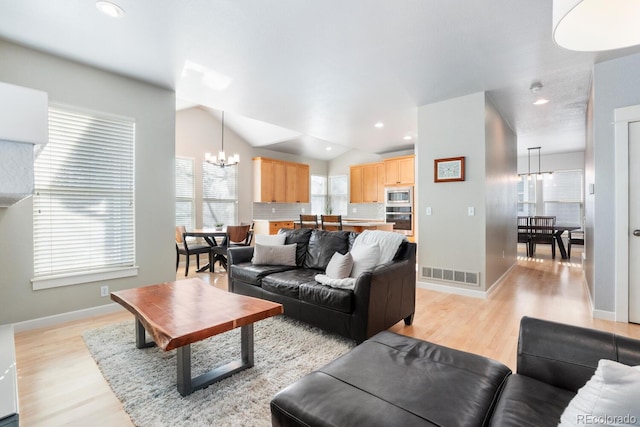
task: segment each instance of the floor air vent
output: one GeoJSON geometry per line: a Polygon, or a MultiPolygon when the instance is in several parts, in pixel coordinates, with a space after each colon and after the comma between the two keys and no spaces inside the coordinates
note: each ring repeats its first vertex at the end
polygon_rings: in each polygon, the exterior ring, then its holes
{"type": "Polygon", "coordinates": [[[470,272],[434,267],[422,267],[421,274],[422,277],[428,279],[434,279],[447,281],[474,286],[479,286],[479,272],[470,272]]]}

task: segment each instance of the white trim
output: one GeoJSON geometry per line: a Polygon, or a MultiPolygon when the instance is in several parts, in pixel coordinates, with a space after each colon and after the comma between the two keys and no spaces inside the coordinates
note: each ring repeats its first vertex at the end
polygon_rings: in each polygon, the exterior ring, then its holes
{"type": "MultiPolygon", "coordinates": [[[[629,153],[628,128],[630,122],[640,121],[640,105],[614,109],[615,126],[614,149],[614,169],[616,173],[614,196],[614,224],[615,304],[614,320],[621,322],[628,322],[629,300],[629,224],[628,219],[629,209],[628,205],[629,175],[628,157],[629,153]]],[[[599,317],[600,313],[612,313],[593,309],[594,317],[601,318],[607,317],[599,317]]]]}
{"type": "Polygon", "coordinates": [[[603,320],[616,321],[616,314],[615,312],[600,310],[593,310],[593,318],[601,319],[603,320]]]}
{"type": "Polygon", "coordinates": [[[430,290],[447,293],[477,298],[483,299],[487,299],[487,293],[483,291],[474,290],[470,289],[462,288],[440,284],[434,284],[436,283],[417,281],[417,287],[430,290]]]}
{"type": "Polygon", "coordinates": [[[503,275],[494,282],[486,292],[486,297],[488,297],[492,295],[505,281],[506,276],[511,272],[513,268],[517,266],[517,263],[513,263],[503,275]]]}
{"type": "Polygon", "coordinates": [[[85,309],[34,319],[16,323],[14,325],[14,330],[16,333],[47,327],[53,326],[71,321],[83,319],[99,315],[112,313],[124,310],[122,306],[116,303],[111,303],[104,305],[85,309]]]}
{"type": "Polygon", "coordinates": [[[39,290],[87,283],[136,276],[138,275],[138,266],[133,267],[91,272],[85,272],[73,275],[50,276],[39,278],[35,278],[31,279],[33,290],[39,290]]]}

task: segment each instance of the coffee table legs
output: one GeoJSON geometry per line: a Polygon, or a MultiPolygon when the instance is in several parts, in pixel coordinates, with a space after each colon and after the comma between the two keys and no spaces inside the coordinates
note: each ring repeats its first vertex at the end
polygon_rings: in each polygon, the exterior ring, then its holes
{"type": "Polygon", "coordinates": [[[190,344],[177,348],[177,389],[182,396],[186,396],[199,389],[205,388],[212,384],[228,377],[236,373],[245,369],[250,368],[254,365],[254,345],[253,324],[249,324],[241,327],[241,360],[234,361],[203,374],[195,378],[191,378],[191,348],[190,344]]]}

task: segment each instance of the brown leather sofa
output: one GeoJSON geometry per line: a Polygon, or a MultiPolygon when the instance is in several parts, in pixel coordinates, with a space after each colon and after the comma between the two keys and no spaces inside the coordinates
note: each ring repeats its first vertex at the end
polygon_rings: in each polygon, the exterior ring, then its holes
{"type": "Polygon", "coordinates": [[[508,367],[495,360],[389,332],[381,332],[343,356],[280,391],[271,402],[272,425],[277,427],[300,426],[466,426],[556,427],[564,410],[577,392],[593,375],[600,359],[609,359],[631,366],[640,365],[640,341],[601,331],[525,317],[521,320],[516,373],[512,374],[508,367]]]}
{"type": "Polygon", "coordinates": [[[251,264],[254,247],[232,248],[228,249],[228,263],[229,291],[236,293],[265,299],[283,304],[285,315],[353,339],[359,343],[403,320],[410,326],[415,310],[416,264],[416,244],[406,241],[401,244],[393,260],[378,266],[372,271],[361,274],[357,279],[353,290],[333,288],[316,282],[315,276],[323,272],[335,252],[346,253],[352,246],[357,234],[352,232],[301,228],[293,230],[284,228],[278,232],[285,235],[285,244],[296,243],[296,266],[262,265],[251,264]]]}

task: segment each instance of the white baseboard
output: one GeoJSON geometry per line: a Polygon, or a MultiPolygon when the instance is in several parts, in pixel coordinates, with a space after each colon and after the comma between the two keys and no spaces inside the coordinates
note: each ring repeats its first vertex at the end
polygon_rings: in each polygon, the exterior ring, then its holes
{"type": "Polygon", "coordinates": [[[105,305],[70,312],[19,322],[14,324],[14,329],[15,333],[46,327],[54,326],[66,322],[88,318],[98,315],[116,312],[124,309],[122,306],[116,303],[110,303],[105,305]]]}
{"type": "Polygon", "coordinates": [[[500,278],[493,283],[485,293],[487,297],[496,292],[499,287],[505,282],[505,279],[510,272],[511,272],[513,268],[517,266],[517,263],[514,263],[508,268],[506,272],[502,274],[500,278]]]}
{"type": "Polygon", "coordinates": [[[616,321],[616,314],[615,312],[593,309],[592,314],[593,318],[601,319],[603,320],[616,321]]]}
{"type": "Polygon", "coordinates": [[[487,293],[483,291],[476,290],[456,287],[446,285],[427,282],[417,281],[417,287],[430,290],[453,294],[483,299],[486,299],[487,293]]]}

